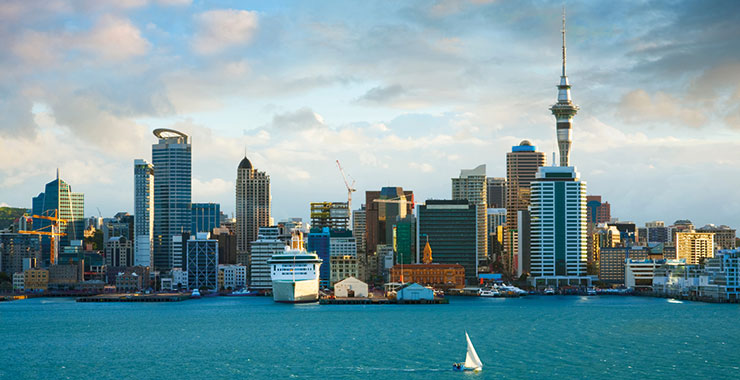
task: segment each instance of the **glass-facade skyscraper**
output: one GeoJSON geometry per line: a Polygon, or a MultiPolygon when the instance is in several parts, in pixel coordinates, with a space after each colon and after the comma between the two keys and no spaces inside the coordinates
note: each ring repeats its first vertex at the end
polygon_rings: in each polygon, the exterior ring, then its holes
{"type": "Polygon", "coordinates": [[[191,226],[191,169],[192,151],[188,136],[181,132],[168,129],[156,129],[153,134],[159,139],[158,143],[152,145],[152,163],[154,167],[154,238],[153,261],[155,270],[166,271],[172,269],[173,262],[172,247],[172,236],[178,234],[189,233],[191,226]]]}
{"type": "Polygon", "coordinates": [[[135,159],[134,164],[134,257],[133,263],[137,266],[144,266],[148,267],[152,266],[154,207],[154,169],[153,165],[142,159],[135,159]]]}
{"type": "MultiPolygon", "coordinates": [[[[49,216],[54,216],[58,210],[57,216],[67,222],[59,224],[59,232],[67,234],[58,238],[59,246],[57,252],[63,247],[68,246],[71,240],[83,240],[85,224],[84,213],[84,193],[75,193],[71,191],[71,186],[61,179],[57,172],[57,179],[46,184],[44,192],[33,198],[32,203],[34,215],[49,216]]],[[[42,242],[42,260],[46,263],[51,263],[50,250],[50,239],[44,235],[42,242]]],[[[34,221],[34,230],[38,230],[50,232],[50,221],[36,218],[34,221]]]]}
{"type": "Polygon", "coordinates": [[[205,232],[212,232],[213,229],[220,227],[220,204],[216,203],[193,203],[191,208],[192,218],[191,229],[192,233],[205,232]]]}

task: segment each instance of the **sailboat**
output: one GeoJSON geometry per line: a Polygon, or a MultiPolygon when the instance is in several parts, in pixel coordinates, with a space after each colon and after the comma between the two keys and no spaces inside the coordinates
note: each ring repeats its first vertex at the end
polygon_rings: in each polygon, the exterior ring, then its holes
{"type": "Polygon", "coordinates": [[[477,372],[482,370],[482,364],[468,335],[466,331],[465,333],[467,344],[467,350],[466,359],[464,363],[453,363],[453,370],[458,371],[473,371],[477,372]]]}

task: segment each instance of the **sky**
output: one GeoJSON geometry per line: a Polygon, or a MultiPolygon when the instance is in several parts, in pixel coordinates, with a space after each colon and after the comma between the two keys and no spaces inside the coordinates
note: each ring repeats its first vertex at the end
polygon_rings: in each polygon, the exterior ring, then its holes
{"type": "MultiPolygon", "coordinates": [[[[31,201],[59,171],[75,192],[85,192],[85,214],[110,216],[119,211],[133,212],[133,159],[150,159],[154,128],[173,128],[191,135],[193,156],[193,202],[218,202],[226,213],[233,214],[236,170],[245,153],[256,168],[271,175],[273,217],[277,220],[309,215],[309,201],[345,201],[347,192],[335,161],[339,160],[356,185],[353,207],[364,201],[364,191],[391,185],[413,190],[418,201],[450,198],[451,180],[462,170],[486,164],[488,177],[505,177],[505,154],[522,140],[529,139],[551,160],[556,147],[555,120],[548,109],[555,102],[561,67],[561,1],[313,1],[81,0],[17,1],[0,2],[0,178],[0,205],[31,208],[31,201]]],[[[571,161],[588,185],[588,194],[600,195],[611,204],[612,217],[643,223],[647,221],[689,219],[699,226],[710,223],[740,227],[740,153],[740,3],[735,1],[567,1],[567,61],[573,101],[581,107],[574,121],[571,161]]]]}

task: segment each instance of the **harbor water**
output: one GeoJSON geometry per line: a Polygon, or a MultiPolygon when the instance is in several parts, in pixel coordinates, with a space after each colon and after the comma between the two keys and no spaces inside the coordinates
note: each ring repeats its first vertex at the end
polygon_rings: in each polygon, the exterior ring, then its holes
{"type": "Polygon", "coordinates": [[[358,305],[278,304],[265,297],[218,297],[170,303],[77,303],[72,299],[31,299],[0,303],[0,379],[317,379],[540,379],[565,378],[653,379],[740,378],[740,305],[713,304],[642,297],[596,296],[531,296],[515,299],[452,297],[448,305],[358,305]],[[485,368],[479,373],[453,373],[451,363],[465,360],[467,331],[485,368]]]}

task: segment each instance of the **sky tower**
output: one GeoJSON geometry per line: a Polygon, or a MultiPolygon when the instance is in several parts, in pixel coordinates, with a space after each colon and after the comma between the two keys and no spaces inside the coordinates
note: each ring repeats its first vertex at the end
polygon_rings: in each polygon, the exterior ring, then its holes
{"type": "Polygon", "coordinates": [[[570,149],[572,140],[571,136],[572,126],[572,120],[580,108],[571,101],[570,87],[566,73],[566,62],[565,11],[563,8],[562,29],[562,72],[560,82],[558,86],[558,101],[550,109],[552,113],[556,118],[557,136],[560,161],[560,166],[570,166],[570,149]]]}

